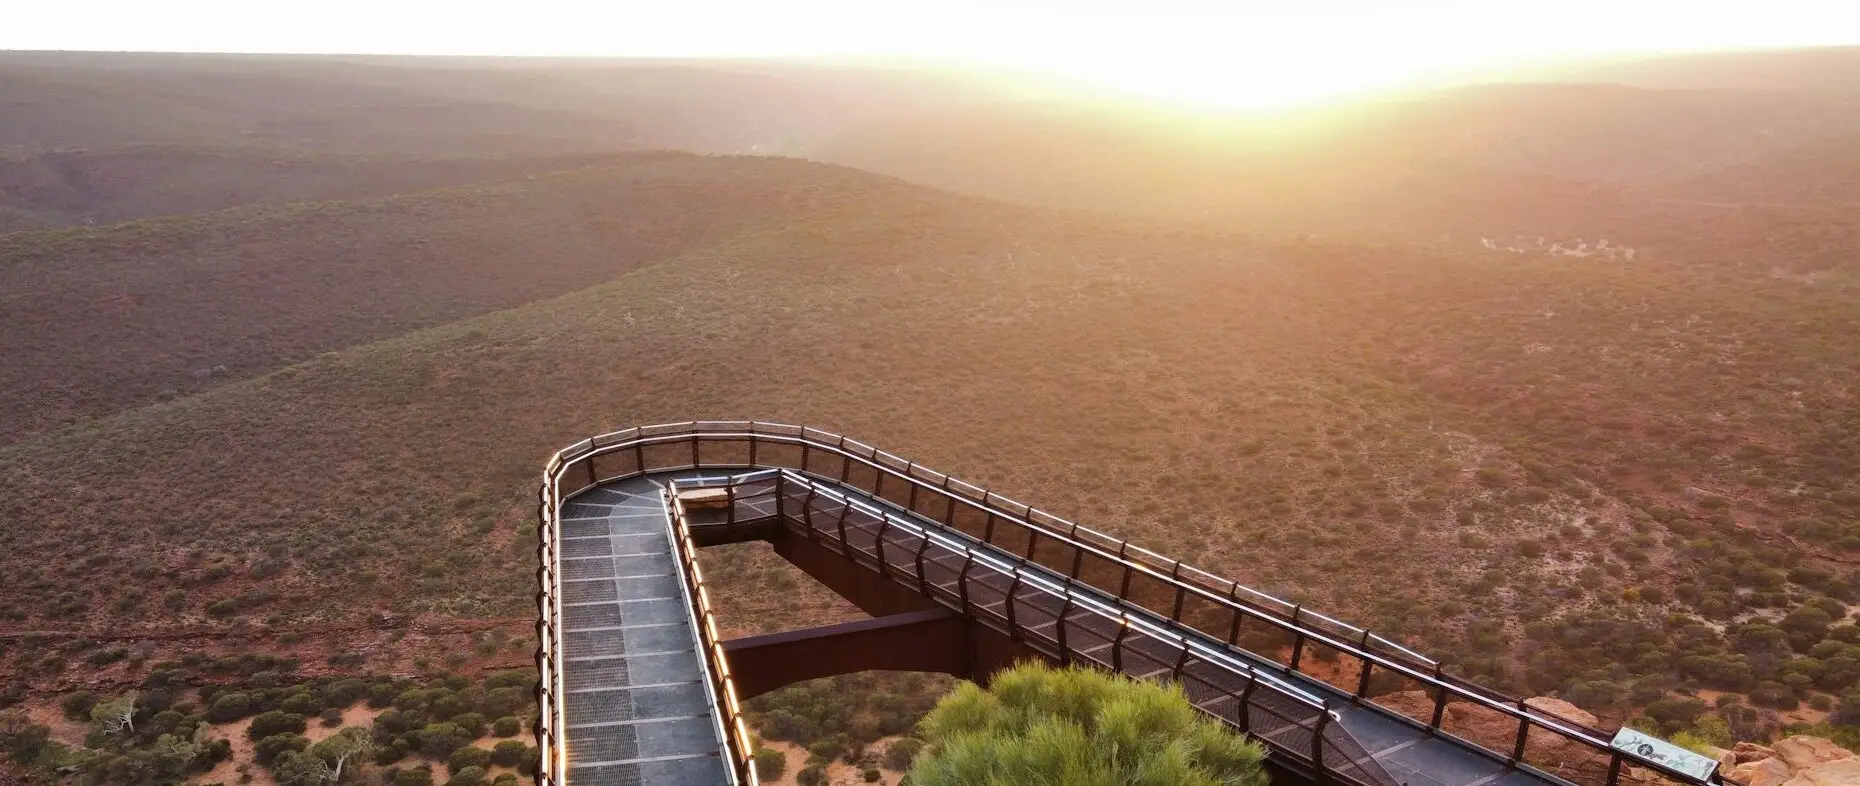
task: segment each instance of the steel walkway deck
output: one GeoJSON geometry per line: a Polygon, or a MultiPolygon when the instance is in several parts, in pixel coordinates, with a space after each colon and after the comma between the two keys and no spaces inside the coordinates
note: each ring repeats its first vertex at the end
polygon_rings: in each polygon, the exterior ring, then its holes
{"type": "Polygon", "coordinates": [[[706,694],[692,615],[672,549],[671,524],[660,484],[682,473],[657,478],[639,477],[593,489],[566,502],[561,510],[562,631],[569,772],[569,786],[715,786],[728,782],[715,708],[706,694]]]}

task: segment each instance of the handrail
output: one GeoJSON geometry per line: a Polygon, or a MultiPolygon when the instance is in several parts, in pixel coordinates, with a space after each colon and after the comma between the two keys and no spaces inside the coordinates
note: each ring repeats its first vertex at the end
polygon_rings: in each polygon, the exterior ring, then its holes
{"type": "Polygon", "coordinates": [[[698,464],[701,442],[749,440],[753,457],[758,441],[802,447],[802,474],[814,475],[806,469],[807,451],[823,451],[869,468],[884,476],[895,478],[1019,526],[1034,534],[1083,550],[1123,568],[1127,574],[1139,574],[1250,618],[1262,620],[1295,636],[1296,647],[1308,640],[1357,658],[1365,670],[1377,666],[1434,689],[1436,709],[1428,730],[1454,737],[1440,728],[1443,709],[1451,696],[1519,721],[1518,745],[1507,761],[1517,764],[1530,728],[1542,728],[1611,756],[1611,785],[1623,761],[1689,784],[1708,783],[1658,762],[1612,747],[1599,730],[1531,707],[1516,699],[1442,672],[1440,663],[1372,633],[1177,561],[853,440],[812,427],[754,421],[689,421],[630,428],[581,440],[557,452],[549,459],[545,502],[561,500],[560,480],[570,466],[586,461],[590,482],[576,491],[627,475],[597,478],[592,459],[622,450],[634,450],[642,463],[632,474],[709,466],[750,469],[770,465],[732,463],[698,464]],[[688,441],[692,442],[692,464],[645,468],[643,447],[688,441]],[[1351,632],[1340,637],[1307,624],[1312,619],[1351,632]],[[1401,652],[1401,661],[1370,649],[1371,642],[1401,652]],[[1225,583],[1225,594],[1203,585],[1225,583]],[[1184,575],[1205,577],[1199,582],[1184,579],[1184,575]],[[1241,592],[1261,603],[1241,600],[1241,592]],[[1268,605],[1290,610],[1274,612],[1268,605]]]}
{"type": "MultiPolygon", "coordinates": [[[[1152,622],[1155,612],[1139,607],[1134,611],[1095,598],[1091,585],[1053,578],[1058,572],[941,523],[888,513],[879,497],[870,504],[796,471],[781,469],[784,479],[807,491],[798,511],[774,514],[790,528],[798,527],[809,539],[862,565],[870,560],[879,573],[1059,661],[1071,664],[1079,656],[1115,672],[1141,677],[1167,673],[1175,680],[1235,701],[1231,717],[1209,707],[1195,706],[1244,731],[1256,733],[1277,752],[1308,761],[1324,782],[1342,781],[1367,786],[1393,786],[1393,781],[1353,739],[1326,733],[1337,718],[1323,699],[1207,644],[1162,622],[1152,622]],[[915,553],[919,561],[933,542],[946,556],[962,556],[961,571],[943,563],[943,569],[956,572],[955,587],[928,584],[921,568],[912,576],[904,563],[893,567],[884,555],[887,536],[895,534],[921,541],[915,553]],[[1115,637],[1095,632],[1102,646],[1110,647],[1110,662],[1068,643],[1067,626],[1076,626],[1078,634],[1090,634],[1093,626],[1079,623],[1082,616],[1094,617],[1116,631],[1115,637]],[[1189,670],[1191,658],[1242,680],[1239,691],[1189,670]],[[847,538],[847,521],[856,510],[867,520],[855,525],[872,539],[870,552],[847,538]],[[1277,736],[1294,726],[1311,734],[1308,750],[1289,745],[1277,736]],[[1000,600],[976,606],[971,603],[971,581],[977,581],[1000,600]],[[1163,654],[1126,644],[1134,630],[1143,639],[1163,645],[1163,654]],[[999,578],[1013,577],[1005,589],[982,580],[973,570],[978,565],[999,578]],[[1256,712],[1283,724],[1263,731],[1251,715],[1256,712]],[[1154,671],[1127,671],[1132,656],[1154,665],[1154,671]],[[1294,714],[1263,699],[1268,694],[1304,711],[1294,714]],[[1327,748],[1343,756],[1336,770],[1327,769],[1327,748]],[[1027,599],[1041,594],[1059,606],[1033,604],[1027,599]],[[1269,694],[1254,690],[1263,683],[1273,686],[1269,694]],[[831,523],[816,523],[814,515],[823,513],[831,523]],[[984,610],[998,602],[1002,607],[999,613],[984,610]],[[1036,631],[1053,625],[1051,636],[1036,631]],[[1028,612],[1042,622],[1028,623],[1028,612]],[[1029,606],[1017,615],[1016,604],[1029,606]]],[[[787,500],[791,494],[777,483],[777,499],[787,500]]]]}
{"type": "Polygon", "coordinates": [[[556,641],[556,623],[560,618],[560,573],[555,547],[560,541],[560,476],[566,465],[559,451],[546,463],[543,482],[539,490],[538,597],[538,644],[536,654],[539,675],[535,690],[539,711],[533,727],[540,751],[533,776],[540,786],[565,786],[566,760],[567,750],[557,735],[566,731],[566,718],[561,699],[565,693],[561,666],[563,654],[556,641]]]}
{"type": "Polygon", "coordinates": [[[735,678],[730,669],[716,626],[716,620],[696,557],[697,546],[692,541],[689,518],[683,502],[674,491],[675,483],[662,493],[671,515],[673,542],[684,578],[680,588],[692,613],[693,632],[706,655],[697,662],[704,675],[705,693],[715,711],[712,718],[714,729],[718,735],[720,753],[729,766],[729,786],[760,786],[759,774],[753,764],[753,747],[744,720],[743,710],[735,688],[735,678]]]}
{"type": "Polygon", "coordinates": [[[1030,561],[1022,559],[1012,563],[974,548],[966,536],[957,537],[949,533],[933,531],[916,521],[894,515],[880,508],[849,496],[790,470],[782,470],[782,475],[840,503],[880,518],[1005,575],[1012,575],[1050,595],[1066,599],[1103,618],[1118,621],[1121,626],[1138,628],[1152,638],[1170,642],[1180,649],[1188,650],[1206,661],[1271,684],[1291,698],[1316,710],[1329,711],[1328,703],[1319,696],[1241,661],[1188,636],[1076,591],[1024,568],[1030,561]]]}

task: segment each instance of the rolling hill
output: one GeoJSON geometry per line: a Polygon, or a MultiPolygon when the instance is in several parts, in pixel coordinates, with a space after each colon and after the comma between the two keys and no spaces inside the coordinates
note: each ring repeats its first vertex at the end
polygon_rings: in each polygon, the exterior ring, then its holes
{"type": "MultiPolygon", "coordinates": [[[[1501,689],[1562,696],[1612,719],[1752,740],[1800,723],[1860,743],[1860,569],[1860,216],[1841,201],[1842,152],[1859,116],[1849,96],[1720,84],[1479,86],[1298,118],[1191,117],[1045,100],[957,76],[798,64],[107,55],[0,53],[0,220],[14,226],[140,219],[0,235],[0,700],[56,717],[55,697],[228,680],[271,691],[296,664],[327,678],[511,666],[532,622],[535,473],[552,449],[612,427],[700,417],[793,420],[847,434],[1388,634],[1501,689]],[[625,145],[798,152],[871,171],[796,159],[617,150],[625,145]]],[[[707,549],[704,566],[730,635],[846,618],[853,610],[757,545],[707,549]]],[[[808,688],[796,707],[850,692],[808,688]]]]}
{"type": "Polygon", "coordinates": [[[769,159],[712,159],[666,154],[638,154],[613,164],[500,183],[366,200],[258,206],[100,227],[0,235],[0,328],[9,338],[0,352],[0,443],[67,422],[187,394],[335,349],[591,286],[717,236],[810,209],[833,194],[819,189],[851,174],[816,167],[795,179],[798,162],[769,159]]]}
{"type": "Polygon", "coordinates": [[[0,52],[0,152],[158,145],[204,148],[261,146],[331,153],[473,156],[551,155],[637,149],[675,149],[706,153],[794,153],[856,122],[1045,92],[1040,84],[979,79],[974,74],[782,61],[638,61],[612,60],[0,52]]]}
{"type": "Polygon", "coordinates": [[[64,150],[0,157],[0,233],[120,222],[150,217],[199,213],[248,205],[379,196],[577,168],[619,160],[608,154],[537,156],[422,156],[314,154],[290,150],[238,148],[129,147],[104,150],[64,150]]]}
{"type": "MultiPolygon", "coordinates": [[[[774,177],[803,203],[786,215],[736,223],[590,288],[346,348],[179,397],[32,436],[0,450],[0,469],[13,481],[1,515],[38,524],[6,532],[0,569],[17,578],[9,625],[50,635],[191,633],[172,647],[242,624],[246,639],[290,651],[275,635],[374,616],[496,618],[519,615],[529,597],[529,479],[542,454],[611,425],[704,417],[780,416],[848,433],[1455,656],[1458,668],[1502,684],[1564,689],[1611,655],[1581,649],[1612,642],[1524,624],[1642,626],[1663,658],[1736,651],[1734,639],[1677,651],[1659,621],[1676,611],[1718,620],[1856,589],[1843,566],[1860,539],[1831,522],[1839,544],[1807,534],[1857,499],[1851,444],[1855,304],[1851,279],[1782,280],[1725,269],[1564,259],[1494,262],[1490,257],[1335,245],[1262,245],[1223,234],[977,201],[802,162],[674,158],[662,185],[722,199],[774,177]]],[[[798,606],[770,608],[764,587],[785,571],[771,554],[748,547],[717,552],[715,574],[733,631],[834,617],[846,610],[819,590],[797,589],[798,606]]],[[[1674,660],[1649,660],[1606,680],[1621,693],[1591,703],[1604,710],[1671,677],[1674,660]]],[[[134,313],[106,313],[67,344],[104,352],[134,313]]],[[[228,301],[272,304],[274,291],[220,277],[199,285],[228,301]]],[[[352,317],[328,282],[303,280],[331,304],[303,323],[352,317]]],[[[429,223],[445,210],[479,214],[442,193],[421,203],[429,223]]],[[[1768,674],[1708,681],[1743,691],[1768,674]]],[[[347,286],[379,290],[374,279],[337,274],[347,286]]],[[[12,660],[10,674],[36,673],[33,661],[12,660]]]]}
{"type": "Polygon", "coordinates": [[[1675,198],[1731,204],[1746,203],[1837,206],[1860,203],[1860,135],[1847,135],[1818,140],[1783,152],[1664,185],[1659,191],[1675,198]]]}

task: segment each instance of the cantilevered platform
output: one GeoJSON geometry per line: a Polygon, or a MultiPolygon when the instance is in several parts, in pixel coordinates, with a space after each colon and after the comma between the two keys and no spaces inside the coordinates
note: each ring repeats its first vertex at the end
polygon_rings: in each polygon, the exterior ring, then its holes
{"type": "Polygon", "coordinates": [[[738,699],[799,680],[866,669],[937,670],[976,680],[1028,656],[1179,683],[1198,709],[1265,744],[1281,779],[1383,786],[1612,786],[1622,782],[1700,786],[1713,782],[1609,746],[1607,734],[1443,673],[1438,663],[1366,631],[1295,606],[836,435],[793,426],[737,422],[681,424],[620,432],[574,444],[550,461],[542,494],[539,627],[541,783],[578,785],[757,783],[738,699]],[[701,545],[764,539],[780,554],[875,617],[873,621],[729,642],[719,641],[695,552],[701,545]],[[1399,689],[1410,699],[1392,704],[1382,698],[1399,689]],[[1415,712],[1417,694],[1433,708],[1415,712]]]}

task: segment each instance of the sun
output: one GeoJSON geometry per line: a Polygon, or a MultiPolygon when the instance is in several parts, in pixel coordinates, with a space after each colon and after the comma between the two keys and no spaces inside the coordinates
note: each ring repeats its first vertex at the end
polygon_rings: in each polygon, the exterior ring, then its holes
{"type": "Polygon", "coordinates": [[[1273,36],[1261,33],[1235,40],[1216,40],[1216,31],[1184,31],[1178,35],[1150,40],[1126,40],[1116,47],[1086,49],[1063,41],[1044,45],[1024,45],[1010,55],[1019,65],[1064,76],[1114,94],[1197,109],[1237,111],[1286,108],[1325,103],[1420,83],[1470,59],[1474,52],[1456,52],[1452,46],[1416,47],[1393,38],[1331,35],[1318,40],[1298,35],[1273,36]]]}

